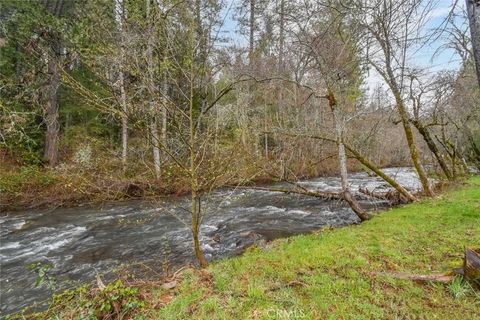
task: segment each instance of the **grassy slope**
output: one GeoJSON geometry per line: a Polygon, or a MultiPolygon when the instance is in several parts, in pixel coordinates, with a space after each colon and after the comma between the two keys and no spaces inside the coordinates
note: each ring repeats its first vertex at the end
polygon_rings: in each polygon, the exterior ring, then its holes
{"type": "Polygon", "coordinates": [[[180,285],[172,291],[155,290],[152,299],[159,301],[170,301],[163,308],[149,311],[147,317],[165,319],[380,319],[480,319],[480,300],[473,295],[455,299],[448,286],[433,283],[419,284],[409,280],[397,280],[380,272],[405,272],[423,274],[448,271],[461,265],[464,246],[480,247],[480,177],[471,179],[468,187],[441,196],[433,200],[426,200],[400,208],[390,210],[363,224],[275,241],[266,250],[252,249],[242,256],[214,263],[204,272],[186,272],[180,285]]]}

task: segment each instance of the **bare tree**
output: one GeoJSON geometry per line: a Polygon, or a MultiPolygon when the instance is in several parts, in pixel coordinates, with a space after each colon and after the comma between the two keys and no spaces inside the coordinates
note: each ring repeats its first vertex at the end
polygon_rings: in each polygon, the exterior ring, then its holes
{"type": "Polygon", "coordinates": [[[279,10],[278,14],[279,24],[279,40],[278,65],[279,73],[282,74],[285,70],[285,65],[284,67],[285,59],[285,39],[286,15],[286,9],[285,0],[280,0],[279,10]]]}
{"type": "Polygon", "coordinates": [[[125,58],[125,30],[124,26],[125,12],[124,0],[115,0],[114,13],[119,35],[118,39],[120,47],[118,58],[119,62],[117,71],[118,75],[117,86],[120,93],[119,98],[119,102],[121,110],[121,129],[122,151],[121,155],[123,170],[125,171],[127,167],[128,151],[128,113],[127,98],[125,84],[124,60],[125,58]]]}
{"type": "Polygon", "coordinates": [[[469,22],[471,36],[473,56],[476,69],[476,74],[479,87],[480,87],[480,0],[466,0],[467,15],[469,22]]]}
{"type": "MultiPolygon", "coordinates": [[[[335,138],[338,149],[338,157],[342,191],[343,198],[362,221],[370,219],[371,215],[362,209],[351,193],[348,181],[347,160],[344,142],[347,119],[349,113],[354,113],[355,97],[354,93],[359,83],[357,74],[359,65],[355,53],[355,44],[352,37],[348,35],[348,31],[343,29],[340,17],[332,11],[323,10],[324,21],[317,21],[312,16],[312,8],[308,8],[307,14],[309,18],[298,19],[297,41],[301,49],[310,55],[310,62],[315,75],[319,76],[320,80],[317,85],[325,91],[325,95],[316,95],[326,99],[332,115],[335,138]]],[[[321,10],[326,7],[320,6],[321,10]]]]}
{"type": "Polygon", "coordinates": [[[160,140],[160,136],[158,130],[157,115],[159,114],[157,106],[153,97],[158,88],[155,84],[155,75],[153,55],[153,43],[155,34],[154,26],[152,22],[156,17],[155,14],[156,10],[151,8],[151,0],[146,0],[146,13],[147,35],[147,46],[146,50],[147,70],[147,88],[149,99],[149,111],[151,115],[150,124],[150,131],[152,147],[154,171],[157,179],[159,179],[161,175],[161,167],[160,148],[158,142],[160,140]]]}
{"type": "Polygon", "coordinates": [[[337,101],[333,92],[331,89],[328,89],[328,93],[327,98],[329,102],[329,106],[332,112],[334,123],[336,136],[336,140],[338,147],[338,154],[340,174],[341,180],[342,192],[344,200],[349,204],[352,209],[362,221],[370,219],[372,215],[368,214],[364,209],[363,210],[353,196],[350,189],[348,182],[347,160],[344,142],[345,121],[344,116],[337,108],[337,101]]]}
{"type": "Polygon", "coordinates": [[[364,51],[368,62],[383,79],[389,87],[394,98],[397,111],[403,126],[412,162],[417,172],[424,191],[428,195],[433,195],[426,173],[420,161],[419,152],[414,133],[410,124],[406,97],[406,73],[409,53],[423,38],[422,27],[426,20],[427,14],[432,7],[432,3],[428,0],[426,3],[413,0],[405,1],[378,0],[365,2],[357,1],[355,10],[351,10],[351,16],[364,33],[365,45],[364,51]]]}

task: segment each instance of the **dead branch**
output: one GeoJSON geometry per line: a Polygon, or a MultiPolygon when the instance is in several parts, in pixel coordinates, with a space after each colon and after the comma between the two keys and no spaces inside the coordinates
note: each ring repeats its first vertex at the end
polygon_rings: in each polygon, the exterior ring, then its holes
{"type": "Polygon", "coordinates": [[[423,275],[404,273],[379,273],[377,274],[387,275],[392,277],[396,279],[408,280],[412,280],[418,282],[432,282],[449,283],[454,279],[454,275],[450,273],[442,274],[423,275]]]}
{"type": "Polygon", "coordinates": [[[302,188],[303,189],[297,188],[293,189],[271,188],[266,187],[246,186],[238,186],[235,188],[244,189],[249,189],[260,190],[264,191],[277,192],[289,194],[297,194],[321,198],[326,200],[330,200],[334,199],[339,200],[343,200],[343,197],[341,193],[329,192],[312,191],[302,188]]]}

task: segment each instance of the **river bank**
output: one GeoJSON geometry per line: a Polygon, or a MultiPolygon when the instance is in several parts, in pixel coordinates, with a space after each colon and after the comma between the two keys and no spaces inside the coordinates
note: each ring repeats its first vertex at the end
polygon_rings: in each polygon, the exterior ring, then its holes
{"type": "MultiPolygon", "coordinates": [[[[99,173],[77,172],[64,172],[60,170],[44,169],[37,167],[25,167],[14,171],[10,170],[0,170],[0,212],[13,212],[23,210],[81,206],[88,205],[97,205],[103,203],[135,200],[155,200],[163,197],[184,195],[189,192],[188,181],[169,179],[159,180],[148,177],[125,177],[99,173]]],[[[273,182],[271,177],[266,176],[248,180],[243,179],[242,183],[261,185],[273,182]]]]}
{"type": "MultiPolygon", "coordinates": [[[[20,167],[12,166],[0,168],[0,213],[37,209],[48,209],[100,204],[111,202],[129,201],[133,199],[142,200],[153,200],[171,196],[181,196],[190,192],[189,181],[180,175],[174,173],[176,169],[172,167],[169,172],[160,179],[156,179],[149,174],[131,175],[126,175],[119,172],[104,172],[100,170],[75,170],[61,167],[53,169],[31,166],[20,167]]],[[[279,181],[269,173],[257,174],[248,171],[240,173],[238,177],[227,182],[228,185],[266,185],[279,181]]],[[[336,171],[335,167],[326,165],[322,170],[308,173],[303,171],[291,172],[297,178],[307,179],[321,176],[325,177],[335,175],[336,171]]],[[[349,172],[359,172],[363,169],[351,163],[349,172]]],[[[223,188],[222,180],[214,188],[223,188]]]]}
{"type": "Polygon", "coordinates": [[[83,289],[63,296],[47,312],[31,317],[41,319],[51,316],[67,319],[79,314],[95,314],[99,315],[124,313],[142,319],[293,319],[383,319],[387,318],[458,319],[476,319],[480,309],[479,294],[458,279],[447,285],[395,279],[390,275],[396,272],[427,274],[448,272],[461,265],[464,246],[477,248],[480,243],[480,177],[475,177],[456,190],[406,206],[389,210],[360,225],[331,230],[325,229],[310,234],[276,240],[262,247],[253,247],[241,256],[213,263],[205,270],[188,269],[180,273],[165,286],[157,281],[132,283],[125,285],[118,283],[108,285],[104,291],[83,289]],[[119,298],[113,302],[112,296],[119,298]]]}

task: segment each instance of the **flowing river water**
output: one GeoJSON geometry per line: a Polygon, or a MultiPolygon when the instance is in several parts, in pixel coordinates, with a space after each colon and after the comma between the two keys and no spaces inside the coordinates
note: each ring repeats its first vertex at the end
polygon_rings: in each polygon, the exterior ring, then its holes
{"type": "MultiPolygon", "coordinates": [[[[53,210],[35,210],[5,214],[0,217],[0,256],[1,278],[0,282],[1,316],[17,311],[36,302],[43,306],[51,293],[48,288],[35,286],[37,274],[27,267],[33,263],[51,264],[52,268],[49,273],[63,288],[75,283],[92,281],[98,273],[107,275],[121,265],[141,265],[143,269],[162,273],[164,265],[177,266],[194,262],[191,237],[188,226],[189,196],[166,198],[155,202],[133,201],[90,207],[61,208],[53,210]]],[[[327,201],[317,198],[250,189],[222,190],[214,191],[201,205],[206,215],[201,228],[201,244],[206,257],[209,261],[239,254],[248,246],[277,238],[308,232],[327,226],[340,226],[358,223],[358,218],[344,203],[337,201],[327,201]]],[[[373,191],[386,191],[391,189],[380,179],[361,172],[349,175],[352,190],[356,193],[360,187],[373,191]]],[[[416,174],[410,168],[388,168],[384,171],[411,190],[418,190],[419,186],[416,174]]],[[[299,182],[310,190],[329,191],[340,191],[340,182],[338,177],[322,177],[299,182]]],[[[362,198],[361,205],[369,209],[377,209],[389,205],[383,201],[362,198]]]]}

